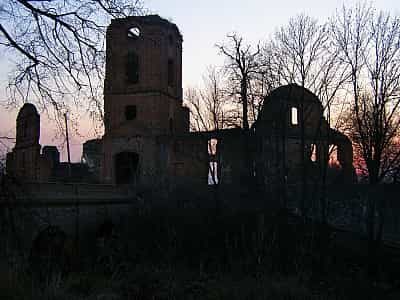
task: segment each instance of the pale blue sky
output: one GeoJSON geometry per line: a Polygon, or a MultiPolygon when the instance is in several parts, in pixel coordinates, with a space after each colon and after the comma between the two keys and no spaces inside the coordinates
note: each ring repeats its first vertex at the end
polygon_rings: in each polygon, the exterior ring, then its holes
{"type": "MultiPolygon", "coordinates": [[[[234,31],[244,36],[247,41],[254,44],[269,37],[277,27],[287,24],[289,18],[303,12],[322,21],[326,20],[334,14],[335,10],[341,8],[344,2],[347,6],[360,2],[356,1],[330,0],[332,1],[314,0],[293,1],[284,0],[274,1],[252,0],[243,1],[237,0],[204,0],[200,1],[158,0],[147,0],[147,5],[150,10],[176,23],[182,32],[184,41],[183,46],[183,82],[184,86],[199,84],[208,64],[223,64],[223,59],[218,54],[215,44],[223,41],[227,33],[234,31]]],[[[381,0],[371,2],[375,8],[400,13],[400,0],[381,0]]]]}
{"type": "MultiPolygon", "coordinates": [[[[201,85],[202,75],[209,64],[218,65],[223,64],[223,58],[218,54],[215,44],[223,41],[227,33],[235,31],[243,36],[249,42],[254,44],[258,41],[267,39],[274,31],[278,27],[286,24],[290,18],[300,13],[305,13],[322,21],[326,20],[345,3],[348,6],[359,1],[348,1],[338,0],[325,1],[319,0],[287,1],[283,0],[275,1],[249,0],[245,1],[233,0],[229,1],[225,0],[180,1],[176,0],[145,0],[146,6],[150,11],[170,20],[179,27],[183,35],[183,87],[201,85]]],[[[14,135],[16,110],[10,110],[6,111],[4,107],[0,106],[0,135],[14,135]]],[[[0,103],[6,103],[5,85],[7,74],[11,70],[7,67],[9,58],[4,56],[4,52],[0,51],[0,103]]],[[[72,158],[75,162],[80,160],[82,141],[90,138],[90,131],[86,128],[81,128],[82,137],[72,136],[72,158]]],[[[60,143],[54,139],[55,133],[55,126],[44,125],[46,121],[42,117],[41,145],[60,143]]],[[[400,2],[396,0],[371,1],[376,9],[390,11],[394,14],[400,14],[400,2]]],[[[0,143],[0,152],[4,149],[0,143]]],[[[66,154],[62,153],[63,159],[66,154]]]]}

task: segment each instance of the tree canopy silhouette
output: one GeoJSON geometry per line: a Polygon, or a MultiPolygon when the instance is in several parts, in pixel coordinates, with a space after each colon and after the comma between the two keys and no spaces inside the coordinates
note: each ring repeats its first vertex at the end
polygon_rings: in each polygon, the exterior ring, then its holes
{"type": "Polygon", "coordinates": [[[14,68],[9,78],[8,90],[10,102],[17,103],[28,100],[37,104],[42,108],[54,107],[57,111],[65,109],[72,103],[81,105],[83,99],[89,104],[88,109],[102,115],[102,106],[101,102],[105,51],[105,32],[111,18],[116,18],[141,14],[143,10],[143,4],[141,0],[130,1],[126,0],[85,0],[81,1],[71,0],[58,1],[16,0],[10,0],[0,4],[0,46],[14,63],[14,68]]]}

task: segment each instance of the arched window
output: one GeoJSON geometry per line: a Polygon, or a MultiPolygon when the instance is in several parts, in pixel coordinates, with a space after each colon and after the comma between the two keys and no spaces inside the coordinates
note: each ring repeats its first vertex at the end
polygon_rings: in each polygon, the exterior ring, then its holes
{"type": "Polygon", "coordinates": [[[132,152],[121,152],[115,155],[115,182],[118,184],[130,184],[135,183],[136,180],[139,161],[139,154],[132,152]]]}
{"type": "Polygon", "coordinates": [[[217,149],[218,139],[214,138],[210,138],[212,139],[208,140],[208,152],[209,156],[216,156],[217,152],[217,149]]]}
{"type": "Polygon", "coordinates": [[[316,144],[311,144],[310,149],[311,147],[310,151],[311,149],[310,154],[310,159],[312,162],[316,162],[317,160],[317,148],[316,144]]]}
{"type": "Polygon", "coordinates": [[[333,167],[340,168],[341,166],[340,162],[338,158],[338,146],[333,144],[330,144],[329,147],[328,157],[329,157],[328,161],[328,165],[331,167],[333,167]]]}

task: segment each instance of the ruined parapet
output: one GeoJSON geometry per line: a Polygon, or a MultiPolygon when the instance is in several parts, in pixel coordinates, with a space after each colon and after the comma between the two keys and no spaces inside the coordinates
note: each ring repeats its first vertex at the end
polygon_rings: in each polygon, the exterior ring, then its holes
{"type": "Polygon", "coordinates": [[[322,184],[325,172],[334,173],[336,183],[354,183],[353,153],[351,141],[343,134],[330,128],[328,123],[323,115],[323,106],[318,97],[308,90],[295,84],[290,84],[275,89],[266,97],[261,111],[255,124],[255,142],[258,147],[255,162],[262,180],[266,186],[285,186],[289,185],[298,186],[302,184],[322,184]],[[334,145],[337,149],[337,164],[329,168],[330,156],[334,145]]]}
{"type": "Polygon", "coordinates": [[[102,154],[103,146],[103,141],[100,139],[94,139],[86,141],[83,145],[82,158],[82,162],[87,165],[89,172],[92,173],[93,177],[99,180],[101,163],[102,154]]]}
{"type": "Polygon", "coordinates": [[[44,146],[42,150],[42,155],[45,160],[50,164],[51,168],[52,168],[59,164],[60,162],[60,154],[56,146],[44,146]]]}
{"type": "Polygon", "coordinates": [[[295,184],[301,182],[303,176],[307,176],[306,181],[312,181],[319,180],[325,162],[328,155],[327,137],[328,133],[328,124],[323,115],[323,107],[318,97],[308,90],[295,84],[288,85],[279,87],[266,96],[262,109],[255,124],[255,142],[258,146],[257,151],[256,161],[261,179],[267,185],[295,184]]]}
{"type": "Polygon", "coordinates": [[[326,135],[327,127],[327,123],[323,116],[323,108],[321,102],[316,95],[307,89],[295,84],[290,84],[284,86],[278,87],[265,97],[263,106],[258,116],[255,126],[257,131],[256,134],[261,135],[299,136],[301,129],[302,121],[304,121],[304,133],[307,139],[315,139],[316,136],[322,136],[326,135]]]}
{"type": "Polygon", "coordinates": [[[122,94],[143,91],[147,93],[150,89],[154,91],[160,91],[173,97],[180,99],[182,98],[181,80],[182,36],[176,25],[157,15],[149,15],[147,16],[134,16],[118,19],[113,19],[107,30],[107,48],[106,67],[105,94],[122,94]]]}
{"type": "Polygon", "coordinates": [[[40,133],[40,117],[34,105],[29,103],[25,103],[18,113],[16,124],[16,143],[12,153],[7,155],[7,173],[20,179],[26,181],[34,181],[39,179],[39,170],[40,166],[39,162],[40,158],[40,149],[41,147],[39,143],[40,133]]]}

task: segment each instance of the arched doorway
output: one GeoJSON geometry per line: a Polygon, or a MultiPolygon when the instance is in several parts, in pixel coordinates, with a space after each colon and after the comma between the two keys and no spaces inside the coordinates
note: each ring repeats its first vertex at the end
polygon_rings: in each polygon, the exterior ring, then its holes
{"type": "Polygon", "coordinates": [[[135,182],[138,165],[139,159],[139,154],[132,152],[121,152],[115,155],[115,179],[117,184],[130,184],[135,182]]]}

